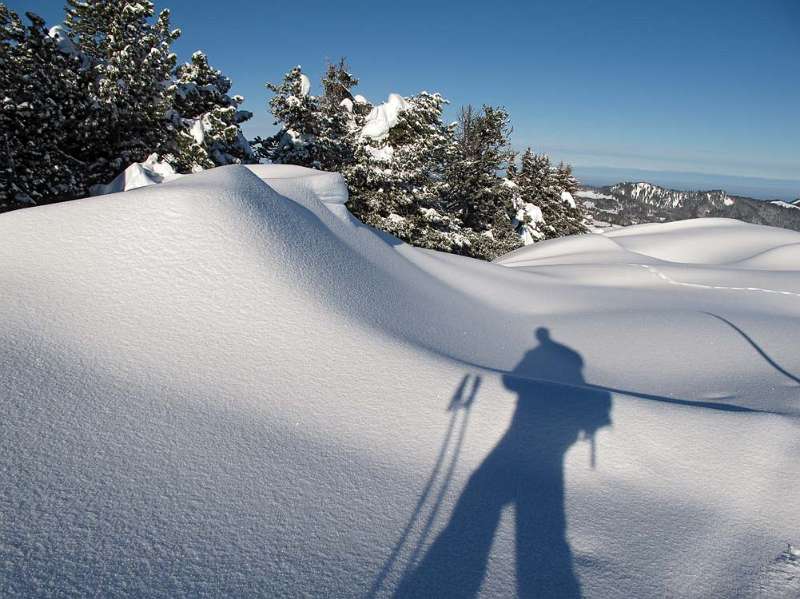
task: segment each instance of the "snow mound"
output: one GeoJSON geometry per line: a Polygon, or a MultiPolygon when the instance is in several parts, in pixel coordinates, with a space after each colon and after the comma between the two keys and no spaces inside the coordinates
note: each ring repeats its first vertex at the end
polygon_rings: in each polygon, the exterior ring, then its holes
{"type": "Polygon", "coordinates": [[[800,263],[800,241],[793,243],[788,243],[785,245],[767,249],[752,256],[742,259],[734,264],[740,268],[770,270],[780,270],[793,271],[797,270],[800,263]]]}
{"type": "MultiPolygon", "coordinates": [[[[92,186],[90,193],[95,196],[121,192],[170,181],[182,176],[174,171],[171,165],[158,159],[158,154],[151,154],[145,162],[133,164],[128,167],[110,183],[92,186]]],[[[191,132],[195,137],[198,133],[195,126],[199,125],[200,143],[203,135],[202,123],[198,120],[192,128],[191,132]]]]}
{"type": "Polygon", "coordinates": [[[263,164],[265,165],[246,165],[245,167],[266,183],[274,190],[281,194],[297,199],[299,194],[305,194],[306,201],[317,200],[326,204],[345,204],[348,199],[348,191],[346,183],[341,174],[322,171],[300,166],[263,164]]]}
{"type": "Polygon", "coordinates": [[[660,224],[650,224],[627,227],[611,231],[605,234],[621,244],[625,249],[645,254],[665,261],[689,263],[723,264],[742,260],[780,245],[800,242],[800,233],[791,230],[746,224],[732,219],[714,218],[704,218],[660,224]]]}
{"type": "MultiPolygon", "coordinates": [[[[572,263],[579,258],[592,263],[605,262],[610,256],[599,259],[591,255],[595,251],[610,250],[618,255],[615,261],[642,260],[714,266],[734,264],[744,267],[751,261],[766,270],[769,266],[769,258],[755,258],[778,251],[781,256],[792,256],[797,251],[795,245],[800,243],[800,233],[786,229],[747,224],[737,220],[720,218],[703,218],[665,223],[656,223],[622,227],[596,234],[558,239],[525,247],[499,258],[496,262],[503,264],[534,263],[557,256],[572,263]]],[[[788,262],[782,258],[775,262],[776,269],[784,270],[788,262]]]]}
{"type": "Polygon", "coordinates": [[[779,230],[729,221],[690,223],[543,242],[490,263],[414,248],[347,217],[339,177],[291,166],[223,167],[134,191],[11,212],[0,216],[0,414],[0,522],[0,594],[7,596],[85,595],[180,596],[483,596],[688,597],[733,596],[759,585],[761,567],[772,562],[796,524],[799,359],[796,349],[800,272],[757,269],[712,262],[794,243],[779,230]],[[744,249],[708,249],[723,241],[733,246],[736,231],[744,249]]]}

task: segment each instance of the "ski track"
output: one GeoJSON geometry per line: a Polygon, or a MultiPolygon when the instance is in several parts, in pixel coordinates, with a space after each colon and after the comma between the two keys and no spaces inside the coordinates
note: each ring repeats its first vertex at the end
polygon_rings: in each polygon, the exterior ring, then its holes
{"type": "Polygon", "coordinates": [[[735,287],[716,285],[709,285],[698,283],[688,283],[675,280],[651,265],[639,264],[633,265],[642,267],[666,282],[673,285],[714,290],[748,291],[800,297],[800,293],[790,291],[778,290],[754,287],[735,287]]]}

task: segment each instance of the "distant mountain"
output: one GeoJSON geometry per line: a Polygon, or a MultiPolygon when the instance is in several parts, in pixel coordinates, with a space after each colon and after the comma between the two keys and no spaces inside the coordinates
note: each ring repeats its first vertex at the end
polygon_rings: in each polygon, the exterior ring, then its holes
{"type": "Polygon", "coordinates": [[[575,193],[595,220],[616,225],[627,225],[651,222],[667,222],[700,217],[719,217],[734,218],[749,223],[775,226],[800,231],[800,198],[791,202],[758,200],[746,197],[730,195],[722,190],[694,191],[684,191],[669,189],[645,182],[627,182],[603,187],[587,187],[575,193]]]}

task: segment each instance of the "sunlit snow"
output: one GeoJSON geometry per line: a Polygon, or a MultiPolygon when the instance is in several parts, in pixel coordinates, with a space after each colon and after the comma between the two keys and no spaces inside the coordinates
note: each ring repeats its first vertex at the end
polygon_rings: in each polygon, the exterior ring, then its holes
{"type": "Polygon", "coordinates": [[[359,223],[345,210],[346,188],[340,175],[286,166],[228,166],[123,193],[10,212],[0,216],[0,302],[2,369],[0,390],[0,588],[5,596],[320,597],[693,597],[784,596],[796,571],[786,542],[797,544],[800,392],[800,233],[717,218],[638,226],[535,243],[490,263],[415,248],[359,223]]]}

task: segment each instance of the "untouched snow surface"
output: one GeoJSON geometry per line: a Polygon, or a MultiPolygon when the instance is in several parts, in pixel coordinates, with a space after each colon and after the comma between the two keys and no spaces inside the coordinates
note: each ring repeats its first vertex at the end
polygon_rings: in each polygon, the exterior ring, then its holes
{"type": "Polygon", "coordinates": [[[800,233],[716,219],[639,226],[534,244],[490,263],[416,249],[360,224],[345,212],[336,175],[312,175],[287,167],[229,166],[133,191],[0,215],[0,302],[2,369],[0,390],[0,596],[512,597],[698,597],[794,596],[797,570],[785,543],[799,543],[800,398],[800,233]]]}

